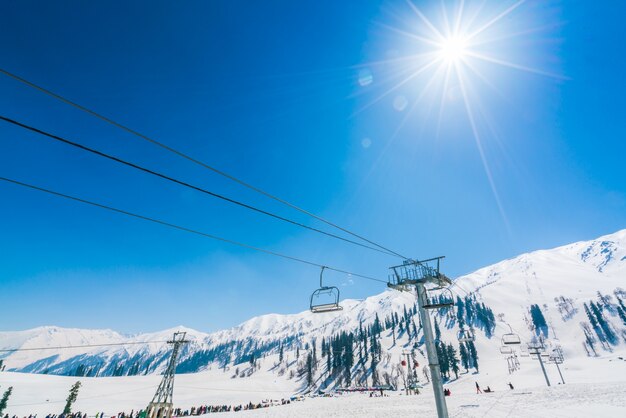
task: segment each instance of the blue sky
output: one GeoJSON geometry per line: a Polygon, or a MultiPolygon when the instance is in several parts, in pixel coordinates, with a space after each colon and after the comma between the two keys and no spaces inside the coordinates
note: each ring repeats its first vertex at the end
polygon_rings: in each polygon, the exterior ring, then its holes
{"type": "MultiPolygon", "coordinates": [[[[626,227],[625,59],[621,52],[626,32],[621,20],[625,6],[618,2],[602,9],[584,2],[527,1],[497,23],[489,36],[500,39],[487,52],[498,59],[551,74],[545,75],[487,62],[478,63],[466,86],[482,150],[482,159],[458,85],[452,83],[444,96],[438,89],[428,90],[429,77],[416,77],[375,101],[412,71],[409,55],[420,53],[424,45],[400,31],[419,34],[428,29],[405,2],[255,1],[217,1],[205,2],[3,2],[0,6],[0,67],[17,74],[402,253],[421,258],[446,254],[445,271],[453,277],[520,253],[596,237],[626,227]]],[[[0,187],[0,303],[5,313],[0,319],[0,329],[11,330],[51,324],[72,327],[111,328],[125,332],[153,331],[181,324],[208,331],[234,325],[252,316],[272,312],[289,313],[305,310],[319,270],[2,183],[0,187]]],[[[0,175],[31,183],[291,255],[385,279],[388,267],[399,260],[295,228],[86,154],[0,122],[0,175]]],[[[0,80],[0,114],[317,227],[325,226],[1,75],[0,80]]],[[[327,281],[339,285],[345,297],[362,298],[384,290],[382,285],[329,272],[327,281]]],[[[485,21],[513,3],[489,1],[476,17],[485,21]]],[[[419,1],[414,4],[435,22],[440,13],[439,2],[419,1]]]]}

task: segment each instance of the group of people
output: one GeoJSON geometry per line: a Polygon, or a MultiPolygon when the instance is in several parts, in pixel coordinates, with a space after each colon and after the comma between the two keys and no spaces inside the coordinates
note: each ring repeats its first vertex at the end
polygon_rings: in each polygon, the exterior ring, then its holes
{"type": "MultiPolygon", "coordinates": [[[[480,386],[477,381],[475,383],[477,394],[483,393],[483,390],[481,390],[480,386]]],[[[488,385],[486,389],[484,389],[484,393],[492,393],[493,391],[488,385]]],[[[512,389],[513,391],[514,387],[510,381],[508,384],[508,385],[511,391],[512,389]]]]}
{"type": "MultiPolygon", "coordinates": [[[[196,416],[210,413],[229,412],[233,412],[257,409],[265,408],[277,405],[285,405],[291,403],[291,399],[281,399],[280,401],[276,400],[266,400],[260,403],[252,403],[236,405],[203,405],[187,409],[175,408],[173,415],[177,417],[196,416]]],[[[133,411],[129,413],[122,412],[110,417],[106,416],[104,412],[96,413],[95,418],[140,418],[145,417],[145,410],[133,411]]],[[[44,418],[88,418],[86,413],[77,412],[69,414],[48,414],[44,418]]],[[[17,415],[11,416],[7,414],[3,416],[0,414],[0,418],[19,418],[17,415]]],[[[37,418],[37,415],[30,414],[27,418],[37,418]]]]}
{"type": "MultiPolygon", "coordinates": [[[[63,414],[49,414],[44,418],[87,418],[87,414],[86,413],[76,412],[77,413],[63,414]]],[[[13,415],[12,417],[5,413],[4,417],[0,414],[0,418],[20,418],[16,415],[13,415]]],[[[23,418],[37,418],[37,414],[32,414],[23,418]]]]}
{"type": "Polygon", "coordinates": [[[203,405],[183,410],[179,408],[175,409],[174,416],[180,417],[183,416],[192,416],[203,415],[208,413],[229,412],[235,412],[265,408],[276,405],[283,405],[290,404],[292,400],[286,399],[281,399],[280,401],[268,400],[255,404],[251,402],[247,404],[242,404],[233,406],[231,405],[203,405]]]}

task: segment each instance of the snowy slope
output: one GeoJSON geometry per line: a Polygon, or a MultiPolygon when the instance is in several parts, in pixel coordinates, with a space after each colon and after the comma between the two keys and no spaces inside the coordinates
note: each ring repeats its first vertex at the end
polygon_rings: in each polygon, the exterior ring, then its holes
{"type": "MultiPolygon", "coordinates": [[[[155,344],[67,349],[46,351],[20,351],[0,357],[4,358],[9,370],[33,372],[46,372],[52,374],[72,374],[79,364],[91,365],[103,364],[101,375],[112,375],[113,363],[131,365],[135,362],[152,362],[149,372],[161,372],[165,366],[165,357],[169,349],[163,342],[171,338],[174,331],[185,331],[191,343],[181,352],[181,361],[194,360],[194,354],[199,356],[208,350],[217,349],[219,353],[231,353],[234,343],[241,343],[240,353],[231,354],[231,358],[244,355],[248,348],[262,343],[269,344],[270,351],[277,341],[298,339],[304,341],[330,335],[342,330],[352,330],[358,327],[360,322],[371,323],[376,315],[392,311],[401,311],[405,305],[414,305],[414,296],[387,291],[362,301],[346,300],[342,302],[344,310],[338,313],[313,314],[307,311],[291,315],[270,314],[253,318],[234,328],[208,334],[180,326],[175,328],[158,332],[127,336],[108,330],[80,330],[55,327],[41,327],[26,331],[12,332],[0,332],[0,349],[44,347],[62,347],[76,345],[90,345],[144,341],[155,344]]],[[[188,372],[206,369],[207,363],[203,363],[188,372]]]]}
{"type": "MultiPolygon", "coordinates": [[[[25,331],[0,333],[0,348],[46,347],[152,341],[153,344],[42,351],[24,351],[2,354],[8,370],[56,374],[75,374],[78,367],[85,367],[100,376],[159,373],[164,369],[168,351],[165,341],[177,330],[185,330],[191,342],[181,353],[179,372],[195,372],[221,366],[227,361],[229,366],[246,362],[248,353],[256,349],[257,356],[276,355],[279,342],[286,343],[289,350],[340,331],[354,331],[361,324],[371,324],[377,313],[381,319],[392,312],[401,313],[405,307],[412,307],[415,302],[414,295],[388,290],[362,301],[347,300],[342,302],[344,310],[338,313],[314,314],[307,311],[290,315],[269,314],[253,318],[234,328],[209,334],[181,327],[155,333],[127,336],[108,330],[83,330],[43,327],[25,331]]],[[[476,343],[480,356],[499,356],[500,336],[509,330],[508,325],[527,342],[536,334],[530,326],[528,310],[531,304],[540,305],[549,324],[549,346],[561,345],[568,358],[587,357],[583,344],[584,336],[580,323],[586,319],[582,303],[597,299],[596,291],[610,296],[615,290],[626,286],[626,229],[594,240],[575,243],[549,250],[536,251],[501,262],[456,279],[453,291],[462,297],[471,291],[500,317],[494,336],[489,338],[478,331],[476,343]],[[555,299],[561,297],[571,299],[574,314],[564,318],[555,299]]],[[[442,340],[454,342],[458,331],[454,324],[441,315],[433,314],[442,327],[442,340]]],[[[394,347],[390,333],[385,333],[386,351],[396,357],[410,342],[398,335],[400,341],[394,347]]],[[[607,318],[620,336],[624,329],[618,317],[612,315],[607,318]]],[[[626,345],[621,341],[610,349],[621,353],[626,345]]],[[[388,361],[383,367],[392,367],[388,361]]]]}
{"type": "MultiPolygon", "coordinates": [[[[599,393],[612,393],[603,398],[609,409],[621,416],[626,407],[623,402],[616,402],[626,387],[626,326],[613,308],[617,306],[615,293],[625,297],[626,279],[626,229],[597,239],[529,253],[501,262],[456,279],[453,292],[462,298],[470,293],[480,302],[492,309],[497,319],[493,336],[476,327],[475,342],[479,357],[480,370],[464,372],[447,383],[462,401],[452,400],[453,410],[462,416],[481,416],[497,411],[508,411],[523,400],[519,397],[503,397],[507,382],[511,381],[533,402],[548,404],[555,393],[565,397],[560,408],[568,416],[583,416],[597,398],[584,395],[586,388],[598,388],[599,393]],[[544,391],[545,381],[537,360],[527,354],[524,344],[514,347],[520,363],[519,370],[509,373],[507,355],[500,352],[502,335],[513,330],[526,344],[538,335],[528,312],[531,305],[539,305],[548,323],[546,350],[562,347],[564,358],[561,370],[568,385],[565,391],[544,391]],[[585,335],[581,324],[590,323],[582,304],[599,303],[597,291],[609,298],[603,314],[618,337],[616,343],[603,345],[595,338],[595,354],[584,347],[585,335]],[[496,389],[499,393],[493,401],[471,399],[475,381],[496,389]]],[[[77,345],[120,344],[141,341],[153,343],[42,351],[22,351],[0,355],[10,371],[73,375],[79,366],[98,367],[98,376],[126,375],[132,370],[148,376],[102,377],[80,377],[85,386],[77,405],[92,414],[101,409],[111,413],[144,407],[158,383],[169,352],[165,342],[176,330],[186,331],[191,342],[181,353],[178,372],[189,373],[177,376],[175,395],[177,405],[187,407],[201,403],[232,404],[287,396],[291,393],[307,390],[303,378],[296,373],[304,361],[307,343],[317,340],[318,352],[321,338],[343,331],[350,332],[373,322],[376,315],[382,320],[393,312],[401,313],[415,304],[415,297],[411,294],[388,290],[361,301],[347,300],[342,302],[344,310],[338,313],[312,314],[308,311],[290,315],[265,315],[253,318],[234,328],[209,334],[181,327],[148,334],[123,335],[111,330],[84,330],[44,327],[18,332],[0,332],[0,348],[26,348],[77,345]],[[246,356],[253,351],[257,354],[256,366],[251,368],[246,356]],[[278,342],[285,344],[285,361],[279,362],[278,342]]],[[[0,374],[0,387],[14,386],[15,392],[8,411],[22,414],[58,412],[70,385],[79,378],[5,372],[0,374]]],[[[377,370],[401,384],[404,370],[399,364],[403,350],[414,348],[417,340],[416,357],[420,364],[420,381],[426,385],[421,368],[425,364],[421,336],[416,340],[396,328],[382,331],[380,341],[383,355],[377,370]]],[[[457,318],[453,312],[433,312],[432,317],[441,330],[441,340],[459,347],[457,318]]],[[[315,417],[318,412],[332,416],[332,405],[320,401],[321,412],[307,403],[285,409],[270,409],[264,415],[290,416],[294,413],[315,417]]],[[[554,387],[561,379],[554,364],[546,364],[547,376],[554,387]]],[[[430,387],[426,386],[420,412],[432,411],[430,387]]],[[[381,410],[368,410],[369,416],[386,416],[388,403],[373,401],[381,410]]],[[[407,403],[398,416],[414,415],[413,403],[407,403]]],[[[315,377],[318,387],[325,372],[322,360],[315,377]]],[[[368,375],[354,366],[353,382],[368,375]]],[[[520,412],[520,416],[541,416],[545,410],[537,408],[531,413],[520,412]]],[[[362,407],[363,398],[354,404],[362,407]]]]}

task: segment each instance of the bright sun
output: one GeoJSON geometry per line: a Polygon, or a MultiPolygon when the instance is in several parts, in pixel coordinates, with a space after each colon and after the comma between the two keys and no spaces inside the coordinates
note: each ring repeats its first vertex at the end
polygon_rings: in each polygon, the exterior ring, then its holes
{"type": "Polygon", "coordinates": [[[455,62],[460,60],[466,55],[468,51],[467,46],[468,48],[467,41],[460,37],[451,37],[446,39],[439,44],[439,54],[441,58],[449,62],[455,62]]]}

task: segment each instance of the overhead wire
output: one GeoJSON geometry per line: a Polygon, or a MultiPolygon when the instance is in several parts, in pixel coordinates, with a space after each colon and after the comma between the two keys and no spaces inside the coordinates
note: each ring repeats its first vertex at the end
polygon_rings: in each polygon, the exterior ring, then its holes
{"type": "Polygon", "coordinates": [[[404,259],[408,258],[390,249],[351,231],[302,208],[228,173],[191,156],[190,155],[130,128],[88,108],[70,100],[62,96],[23,78],[4,69],[0,68],[0,72],[17,81],[28,86],[99,119],[130,134],[177,155],[200,166],[256,192],[329,225],[379,248],[404,259]]]}
{"type": "Polygon", "coordinates": [[[384,283],[388,283],[386,281],[326,265],[321,264],[293,256],[288,255],[258,247],[214,235],[154,218],[131,212],[88,200],[55,191],[20,181],[0,176],[0,180],[17,185],[78,202],[97,207],[110,211],[147,221],[194,234],[215,240],[227,243],[270,255],[321,268],[324,267],[333,271],[364,279],[384,283]]]}
{"type": "Polygon", "coordinates": [[[151,341],[135,342],[113,343],[90,344],[80,345],[54,346],[44,347],[32,347],[9,349],[0,349],[0,352],[7,352],[30,351],[53,350],[62,349],[85,348],[91,348],[102,347],[115,346],[138,345],[153,344],[157,344],[168,343],[167,339],[160,341],[151,341]]]}
{"type": "Polygon", "coordinates": [[[119,163],[185,187],[189,188],[230,203],[282,221],[306,229],[358,246],[388,255],[395,256],[393,253],[371,246],[316,228],[301,223],[228,197],[191,184],[186,182],[122,159],[76,142],[42,130],[7,117],[0,115],[0,119],[6,122],[73,147],[119,163]]]}

